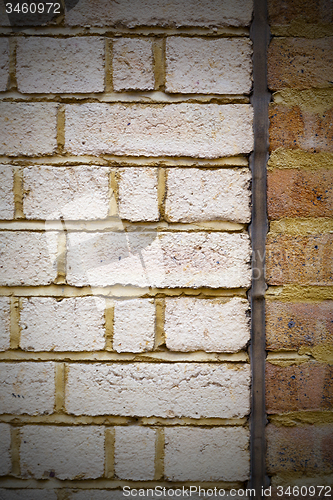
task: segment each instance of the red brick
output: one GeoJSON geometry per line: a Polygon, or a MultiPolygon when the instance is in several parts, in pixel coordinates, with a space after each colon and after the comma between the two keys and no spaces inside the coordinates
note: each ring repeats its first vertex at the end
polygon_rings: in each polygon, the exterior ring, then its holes
{"type": "Polygon", "coordinates": [[[268,414],[274,414],[286,412],[305,410],[333,410],[333,366],[316,362],[308,362],[297,366],[290,366],[282,367],[274,365],[270,363],[266,363],[266,406],[268,414]]]}
{"type": "Polygon", "coordinates": [[[307,23],[314,23],[329,24],[333,22],[333,16],[332,1],[322,0],[268,0],[269,23],[273,25],[285,25],[297,20],[302,20],[307,23]]]}

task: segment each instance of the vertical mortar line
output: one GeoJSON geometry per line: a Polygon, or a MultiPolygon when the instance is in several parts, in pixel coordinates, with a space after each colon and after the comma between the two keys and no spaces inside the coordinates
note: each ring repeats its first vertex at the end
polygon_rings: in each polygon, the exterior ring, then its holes
{"type": "Polygon", "coordinates": [[[165,299],[163,298],[159,298],[155,300],[156,315],[155,326],[155,339],[154,350],[155,350],[159,347],[165,344],[166,340],[165,339],[165,331],[164,327],[165,317],[165,299]]]}
{"type": "Polygon", "coordinates": [[[116,216],[118,213],[118,200],[119,196],[118,189],[118,175],[116,169],[112,168],[111,168],[109,176],[109,191],[110,195],[109,212],[109,216],[116,216]]]}
{"type": "Polygon", "coordinates": [[[154,480],[163,480],[164,476],[164,452],[165,442],[164,427],[156,427],[155,450],[155,475],[154,480]]]}
{"type": "Polygon", "coordinates": [[[251,100],[253,106],[254,116],[253,128],[254,132],[254,149],[250,159],[250,165],[252,172],[252,195],[253,205],[250,232],[252,243],[252,287],[250,291],[252,314],[251,339],[250,353],[252,376],[250,430],[251,428],[251,466],[250,487],[256,490],[255,499],[262,499],[261,488],[268,485],[268,479],[266,475],[265,464],[266,445],[265,436],[266,417],[265,408],[265,291],[265,246],[267,230],[266,189],[266,165],[268,158],[268,129],[269,125],[268,116],[268,108],[270,97],[267,87],[267,49],[269,41],[269,29],[267,21],[267,7],[266,0],[254,0],[254,15],[250,33],[253,44],[253,94],[251,100]]]}
{"type": "Polygon", "coordinates": [[[17,90],[16,68],[16,63],[17,43],[17,39],[13,37],[9,37],[9,69],[8,86],[8,90],[14,91],[17,90]]]}
{"type": "Polygon", "coordinates": [[[155,90],[165,91],[165,46],[166,40],[164,36],[160,38],[155,38],[153,42],[153,52],[154,70],[155,86],[155,90]]]}
{"type": "Polygon", "coordinates": [[[11,472],[13,476],[20,477],[21,473],[20,466],[20,449],[21,439],[20,428],[11,426],[11,452],[12,468],[12,472],[11,472]]]}
{"type": "Polygon", "coordinates": [[[58,106],[57,123],[57,145],[58,153],[61,154],[64,152],[65,142],[65,105],[61,104],[58,106]]]}
{"type": "Polygon", "coordinates": [[[55,282],[57,284],[66,284],[66,268],[67,262],[66,264],[67,254],[67,229],[63,218],[61,218],[61,226],[63,230],[58,233],[58,238],[57,261],[57,276],[55,282]]]}
{"type": "Polygon", "coordinates": [[[107,38],[105,38],[105,69],[104,67],[105,75],[105,92],[108,93],[113,92],[113,72],[112,74],[113,68],[112,62],[113,56],[113,40],[111,40],[107,38]]]}
{"type": "Polygon", "coordinates": [[[110,479],[114,477],[115,473],[114,461],[115,439],[115,428],[106,427],[105,430],[105,477],[110,479]]]}
{"type": "Polygon", "coordinates": [[[113,349],[113,342],[114,320],[114,301],[110,299],[106,299],[105,304],[105,350],[110,351],[114,350],[113,349]]]}
{"type": "Polygon", "coordinates": [[[14,167],[13,180],[14,205],[14,219],[20,219],[25,218],[23,208],[24,189],[23,182],[23,168],[18,167],[14,167]]]}
{"type": "Polygon", "coordinates": [[[20,327],[19,323],[20,319],[20,312],[21,302],[20,304],[21,299],[16,297],[11,297],[10,306],[10,349],[18,349],[20,344],[20,327]]]}
{"type": "Polygon", "coordinates": [[[160,221],[165,219],[165,209],[166,187],[166,177],[167,173],[165,168],[159,167],[158,170],[158,190],[157,194],[158,198],[158,205],[160,221]]]}
{"type": "Polygon", "coordinates": [[[55,365],[55,392],[56,390],[55,399],[55,412],[59,413],[63,413],[65,410],[65,395],[66,373],[66,366],[64,362],[57,362],[55,365]]]}

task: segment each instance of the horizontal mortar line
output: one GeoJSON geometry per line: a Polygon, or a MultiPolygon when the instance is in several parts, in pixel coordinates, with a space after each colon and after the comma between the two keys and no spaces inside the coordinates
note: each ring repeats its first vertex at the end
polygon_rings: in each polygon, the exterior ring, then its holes
{"type": "Polygon", "coordinates": [[[265,296],[267,301],[276,300],[287,302],[319,302],[325,300],[333,300],[333,285],[322,286],[310,285],[286,285],[282,286],[269,286],[265,296]]]}
{"type": "Polygon", "coordinates": [[[267,362],[282,361],[289,361],[306,362],[311,360],[310,356],[306,354],[299,354],[297,350],[277,350],[275,351],[269,351],[267,355],[266,360],[267,362]]]}
{"type": "Polygon", "coordinates": [[[288,425],[286,426],[294,425],[292,426],[311,424],[324,424],[333,423],[333,410],[300,410],[298,411],[287,412],[276,414],[271,413],[267,415],[269,422],[281,426],[288,425]]]}
{"type": "Polygon", "coordinates": [[[328,217],[290,218],[287,217],[276,220],[271,220],[269,223],[270,227],[268,235],[272,235],[285,234],[295,236],[302,236],[333,233],[333,219],[328,217]]]}

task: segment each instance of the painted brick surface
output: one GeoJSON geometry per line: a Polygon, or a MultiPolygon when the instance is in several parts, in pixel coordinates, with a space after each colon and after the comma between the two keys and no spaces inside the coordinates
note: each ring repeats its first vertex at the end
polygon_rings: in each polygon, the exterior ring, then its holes
{"type": "Polygon", "coordinates": [[[166,43],[166,92],[185,93],[246,94],[250,92],[252,84],[251,75],[251,56],[252,52],[250,39],[240,38],[222,38],[216,39],[169,37],[166,43]]]}
{"type": "Polygon", "coordinates": [[[17,66],[16,74],[19,92],[26,93],[69,93],[100,92],[104,91],[104,40],[96,37],[80,37],[63,39],[46,37],[27,37],[18,40],[16,56],[17,66]]]}
{"type": "Polygon", "coordinates": [[[21,475],[26,478],[31,476],[37,479],[48,478],[51,472],[58,479],[86,479],[101,477],[104,471],[104,428],[97,426],[74,427],[60,426],[24,426],[21,431],[21,442],[20,453],[21,475]]]}
{"type": "Polygon", "coordinates": [[[115,303],[114,314],[114,323],[113,348],[118,352],[140,352],[151,351],[154,346],[155,324],[155,305],[153,300],[141,299],[121,301],[115,303]]]}
{"type": "Polygon", "coordinates": [[[144,428],[136,426],[128,427],[115,427],[115,473],[118,478],[137,481],[142,480],[153,480],[155,471],[155,430],[148,428],[144,428]]]}
{"type": "Polygon", "coordinates": [[[1,500],[57,500],[57,496],[56,492],[50,489],[43,489],[45,490],[39,489],[0,489],[0,496],[1,500]]]}
{"type": "Polygon", "coordinates": [[[215,104],[197,104],[141,105],[103,104],[90,103],[86,104],[66,106],[66,129],[65,146],[67,151],[73,154],[92,154],[97,156],[104,153],[119,155],[150,156],[184,156],[214,158],[250,152],[253,148],[252,125],[252,109],[250,105],[244,104],[219,105],[215,104]]]}
{"type": "MultiPolygon", "coordinates": [[[[11,471],[12,466],[11,459],[11,432],[10,425],[4,423],[0,423],[0,476],[8,475],[11,471]]],[[[1,491],[0,494],[1,496],[1,491]]]]}
{"type": "Polygon", "coordinates": [[[34,414],[49,414],[53,412],[54,405],[55,383],[55,368],[53,362],[34,363],[32,362],[23,362],[19,363],[0,363],[0,383],[1,387],[0,400],[0,413],[36,415],[34,414]]]}
{"type": "Polygon", "coordinates": [[[10,348],[10,299],[6,297],[0,297],[0,351],[4,351],[10,348]]]}
{"type": "Polygon", "coordinates": [[[132,89],[141,90],[153,90],[155,82],[153,63],[153,47],[152,40],[146,39],[123,38],[114,40],[113,45],[113,60],[112,64],[113,76],[113,86],[115,91],[128,90],[132,89]]]}
{"type": "Polygon", "coordinates": [[[1,131],[0,154],[12,156],[19,155],[35,156],[54,153],[57,146],[57,134],[56,117],[58,105],[53,103],[26,103],[0,102],[0,125],[1,131]]]}
{"type": "Polygon", "coordinates": [[[193,298],[178,298],[176,299],[166,299],[165,318],[165,326],[166,344],[169,349],[175,351],[188,351],[203,350],[207,352],[236,352],[245,347],[250,337],[249,320],[246,315],[250,305],[246,299],[234,298],[225,303],[218,299],[210,300],[205,300],[193,298]]]}
{"type": "Polygon", "coordinates": [[[50,283],[56,278],[56,258],[58,234],[55,232],[42,233],[16,232],[5,231],[0,233],[0,254],[3,264],[0,268],[0,285],[45,285],[50,283]]]}
{"type": "Polygon", "coordinates": [[[154,168],[138,168],[133,167],[129,168],[123,168],[119,169],[119,216],[123,219],[129,220],[133,222],[140,221],[157,221],[159,217],[157,182],[158,171],[154,168]]]}
{"type": "Polygon", "coordinates": [[[35,351],[87,351],[100,350],[105,347],[105,338],[104,317],[105,301],[97,297],[77,297],[60,300],[60,302],[52,298],[37,298],[23,299],[20,317],[20,326],[21,330],[20,345],[21,349],[35,351]]]}
{"type": "Polygon", "coordinates": [[[9,43],[8,39],[4,38],[3,37],[0,41],[0,92],[6,91],[7,89],[8,82],[9,76],[9,43]]]}
{"type": "Polygon", "coordinates": [[[77,167],[68,167],[64,168],[43,166],[39,167],[29,167],[24,169],[24,186],[25,194],[23,202],[24,215],[29,219],[57,219],[61,218],[78,220],[83,219],[102,219],[108,216],[109,202],[109,169],[81,165],[77,167]]]}
{"type": "Polygon", "coordinates": [[[230,369],[223,365],[188,363],[142,363],[129,364],[96,364],[92,365],[74,364],[68,366],[68,383],[66,395],[66,409],[68,413],[76,415],[84,414],[89,415],[157,416],[170,418],[184,416],[196,418],[205,417],[219,417],[223,418],[242,417],[249,413],[249,393],[250,371],[248,365],[239,366],[238,369],[230,369]]]}
{"type": "Polygon", "coordinates": [[[246,223],[251,220],[249,183],[251,176],[247,169],[231,170],[224,169],[204,170],[193,168],[189,169],[168,169],[167,176],[167,193],[165,205],[166,219],[172,222],[187,222],[211,220],[225,220],[246,223]]]}
{"type": "Polygon", "coordinates": [[[310,0],[306,2],[302,0],[282,0],[268,0],[268,6],[269,20],[271,25],[285,25],[298,20],[304,23],[313,23],[330,24],[333,20],[333,14],[330,2],[318,2],[318,0],[310,0]]]}
{"type": "Polygon", "coordinates": [[[231,427],[227,428],[198,429],[192,428],[165,428],[165,435],[166,446],[165,453],[165,472],[167,479],[174,481],[245,481],[249,476],[249,432],[243,428],[231,427]]]}
{"type": "Polygon", "coordinates": [[[14,176],[12,167],[7,165],[0,165],[0,219],[13,219],[14,215],[14,203],[13,182],[14,176]]]}
{"type": "Polygon", "coordinates": [[[106,286],[115,284],[159,287],[191,287],[196,288],[201,286],[220,287],[246,287],[250,285],[250,248],[248,235],[242,234],[198,233],[148,233],[144,234],[122,233],[73,233],[68,235],[67,274],[69,284],[80,286],[86,285],[97,286],[106,286]]]}

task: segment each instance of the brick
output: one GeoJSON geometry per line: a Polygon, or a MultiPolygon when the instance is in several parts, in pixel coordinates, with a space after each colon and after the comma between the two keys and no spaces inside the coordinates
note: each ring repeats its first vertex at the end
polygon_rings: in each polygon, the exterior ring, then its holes
{"type": "Polygon", "coordinates": [[[287,303],[279,301],[266,301],[266,347],[268,350],[293,349],[299,349],[303,346],[309,346],[311,347],[322,344],[333,344],[333,301],[324,301],[320,303],[287,303]]]}
{"type": "Polygon", "coordinates": [[[49,426],[24,426],[21,431],[21,441],[20,454],[21,474],[23,478],[33,477],[37,479],[47,479],[52,476],[62,480],[69,479],[94,479],[102,476],[104,471],[104,428],[97,426],[78,426],[72,427],[47,425],[49,426]]]}
{"type": "Polygon", "coordinates": [[[55,397],[55,368],[53,362],[47,362],[39,363],[29,362],[11,363],[0,363],[0,384],[2,388],[0,396],[0,413],[38,415],[53,413],[55,397]]]}
{"type": "Polygon", "coordinates": [[[210,26],[246,26],[250,24],[252,13],[252,0],[236,0],[231,3],[227,0],[190,0],[173,0],[166,2],[162,0],[146,0],[142,2],[129,3],[124,1],[113,4],[111,10],[108,0],[96,0],[92,9],[90,0],[81,0],[77,5],[66,13],[66,23],[73,26],[113,26],[120,25],[132,28],[136,26],[160,26],[164,27],[195,26],[205,27],[210,26]]]}
{"type": "Polygon", "coordinates": [[[328,365],[315,362],[309,362],[296,366],[291,366],[281,367],[266,363],[266,404],[268,413],[278,413],[302,410],[331,410],[333,403],[333,367],[328,365]]]}
{"type": "Polygon", "coordinates": [[[166,219],[172,222],[186,222],[214,220],[225,220],[246,223],[251,219],[249,182],[251,177],[250,172],[246,169],[233,170],[225,169],[203,170],[192,168],[186,169],[167,169],[167,194],[165,204],[166,219]]]}
{"type": "Polygon", "coordinates": [[[7,90],[9,75],[9,43],[8,39],[4,38],[3,37],[0,41],[0,92],[6,91],[7,90]]]}
{"type": "Polygon", "coordinates": [[[10,425],[4,423],[0,423],[0,476],[8,475],[11,471],[12,466],[11,459],[11,432],[10,425]]]}
{"type": "Polygon", "coordinates": [[[155,325],[155,305],[153,300],[140,299],[121,301],[115,303],[114,316],[113,348],[118,352],[140,352],[151,351],[154,347],[155,325]]]}
{"type": "Polygon", "coordinates": [[[305,425],[301,427],[277,427],[271,424],[266,427],[267,443],[267,464],[268,472],[272,473],[281,472],[299,472],[321,474],[332,473],[333,447],[333,425],[327,425],[315,426],[309,425],[305,425]]]}
{"type": "Polygon", "coordinates": [[[104,311],[105,307],[105,301],[97,297],[78,297],[65,299],[58,301],[52,298],[38,298],[22,299],[20,322],[21,333],[20,344],[21,349],[31,351],[91,351],[104,349],[105,345],[104,311]]]}
{"type": "Polygon", "coordinates": [[[214,288],[225,287],[248,287],[250,283],[250,250],[249,239],[246,234],[196,233],[110,233],[73,233],[68,235],[67,274],[68,282],[73,285],[109,286],[114,284],[158,287],[194,287],[209,286],[214,288]]]}
{"type": "Polygon", "coordinates": [[[0,165],[0,219],[14,219],[14,202],[13,181],[14,177],[13,168],[7,165],[0,165]]]}
{"type": "Polygon", "coordinates": [[[332,284],[333,280],[332,266],[333,234],[324,234],[322,235],[301,236],[279,235],[268,235],[266,248],[267,278],[267,282],[272,285],[277,285],[289,283],[295,283],[299,285],[318,285],[322,286],[332,284]]]}
{"type": "Polygon", "coordinates": [[[123,38],[113,41],[113,59],[112,63],[113,75],[113,86],[115,91],[128,90],[153,90],[155,83],[154,71],[153,66],[154,62],[153,57],[153,47],[152,40],[148,39],[123,38]]]}
{"type": "Polygon", "coordinates": [[[268,0],[268,6],[269,20],[271,25],[283,25],[298,21],[302,21],[304,23],[314,23],[329,24],[333,22],[333,13],[330,2],[314,0],[307,0],[307,3],[302,0],[268,0]]]}
{"type": "Polygon", "coordinates": [[[77,167],[68,167],[64,168],[43,166],[39,167],[29,167],[24,169],[24,192],[23,207],[25,216],[29,219],[57,219],[62,218],[75,220],[102,219],[107,217],[109,208],[109,168],[82,165],[77,167]]]}
{"type": "Polygon", "coordinates": [[[153,480],[155,471],[155,436],[156,432],[152,429],[135,426],[128,426],[124,427],[115,427],[115,474],[118,478],[137,481],[142,480],[153,480]]]}
{"type": "Polygon", "coordinates": [[[225,418],[242,417],[249,413],[249,392],[250,370],[248,365],[242,365],[237,368],[205,363],[147,363],[141,362],[130,364],[73,364],[68,366],[68,382],[66,394],[66,409],[68,413],[76,415],[91,415],[154,416],[167,418],[180,417],[216,417],[225,418]]]}
{"type": "MultiPolygon", "coordinates": [[[[95,489],[89,490],[85,489],[80,491],[78,490],[73,491],[73,492],[69,498],[71,500],[124,500],[124,496],[125,497],[130,495],[128,488],[133,488],[133,486],[123,485],[121,490],[116,490],[112,489],[112,493],[110,490],[101,490],[95,489]]],[[[154,495],[153,489],[154,487],[146,489],[142,487],[138,487],[138,488],[142,497],[147,497],[151,500],[158,500],[162,498],[161,494],[158,490],[154,495]],[[144,492],[144,494],[141,493],[144,492]]],[[[199,499],[198,495],[192,494],[192,499],[199,499]]]]}
{"type": "Polygon", "coordinates": [[[333,37],[328,37],[315,40],[310,40],[303,38],[273,38],[268,51],[268,84],[270,89],[275,90],[292,87],[300,89],[321,88],[330,88],[333,80],[333,37]]]}
{"type": "Polygon", "coordinates": [[[236,352],[245,347],[250,338],[249,320],[247,316],[249,305],[248,301],[240,298],[234,298],[226,302],[216,299],[211,300],[191,298],[179,298],[175,299],[166,299],[165,318],[165,324],[166,346],[172,351],[191,351],[202,350],[208,352],[236,352]]]}
{"type": "Polygon", "coordinates": [[[250,462],[249,451],[249,435],[248,430],[240,427],[231,427],[227,428],[165,428],[165,473],[168,480],[175,481],[244,481],[248,479],[250,462]]]}
{"type": "Polygon", "coordinates": [[[333,120],[333,107],[322,113],[313,112],[302,110],[297,106],[289,107],[282,105],[270,105],[270,149],[274,150],[278,148],[297,149],[302,149],[309,152],[333,152],[333,129],[331,125],[333,120]]]}
{"type": "Polygon", "coordinates": [[[251,59],[252,51],[250,39],[241,38],[222,38],[216,39],[168,37],[166,44],[166,92],[183,93],[248,94],[251,90],[252,85],[251,72],[251,59]]]}
{"type": "Polygon", "coordinates": [[[304,171],[292,169],[281,170],[277,169],[268,173],[267,191],[268,215],[270,219],[278,219],[284,217],[331,217],[333,214],[333,170],[319,169],[316,171],[304,171]]]}
{"type": "Polygon", "coordinates": [[[57,273],[56,269],[57,265],[56,260],[57,244],[58,234],[55,232],[41,233],[17,232],[3,231],[0,235],[0,256],[3,264],[0,268],[0,285],[6,285],[10,286],[21,285],[43,285],[50,284],[56,277],[57,273]]]}
{"type": "Polygon", "coordinates": [[[74,154],[91,154],[98,156],[104,153],[118,155],[151,156],[184,156],[212,158],[248,153],[253,149],[252,109],[250,105],[244,104],[221,105],[215,104],[192,104],[187,103],[160,105],[135,104],[131,105],[95,103],[66,106],[66,128],[65,147],[68,152],[74,154]]]}
{"type": "Polygon", "coordinates": [[[10,348],[10,299],[6,297],[0,297],[0,351],[4,351],[10,348]]]}
{"type": "Polygon", "coordinates": [[[142,221],[155,221],[159,220],[158,194],[157,187],[157,183],[158,169],[152,168],[138,168],[133,167],[129,168],[123,168],[119,169],[119,216],[123,219],[129,220],[133,222],[142,221]]]}
{"type": "Polygon", "coordinates": [[[24,488],[26,489],[0,489],[0,499],[3,500],[57,500],[57,495],[54,490],[46,489],[30,489],[24,488]]]}

